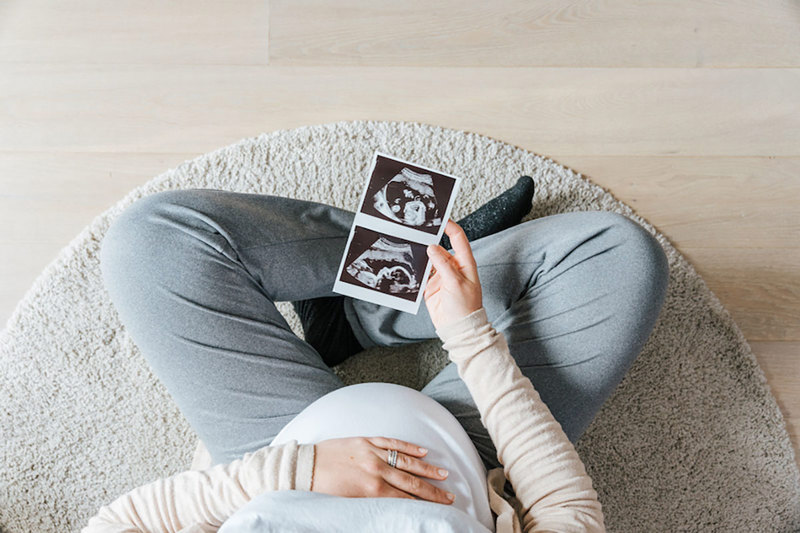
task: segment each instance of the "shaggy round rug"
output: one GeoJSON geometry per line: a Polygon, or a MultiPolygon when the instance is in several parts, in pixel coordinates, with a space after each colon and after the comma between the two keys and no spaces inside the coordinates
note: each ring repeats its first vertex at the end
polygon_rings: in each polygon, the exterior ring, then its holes
{"type": "MultiPolygon", "coordinates": [[[[0,436],[3,456],[0,465],[0,528],[9,532],[60,532],[78,530],[98,508],[138,485],[188,468],[198,440],[126,334],[102,285],[98,260],[99,245],[111,221],[137,198],[167,189],[208,188],[286,196],[324,202],[355,211],[375,149],[465,178],[451,216],[459,219],[527,173],[537,184],[532,210],[525,220],[566,211],[607,210],[628,215],[657,236],[671,260],[670,286],[660,319],[644,351],[576,446],[602,502],[609,531],[800,531],[800,478],[782,415],[740,330],[688,262],[652,226],[604,190],[549,159],[482,135],[416,123],[367,121],[347,121],[273,132],[244,140],[186,162],[139,187],[94,220],[47,267],[17,307],[0,338],[0,436]]],[[[448,362],[438,339],[399,348],[372,348],[335,368],[347,383],[389,381],[420,389],[448,362]]],[[[303,334],[290,303],[277,304],[296,333],[303,334]]]]}

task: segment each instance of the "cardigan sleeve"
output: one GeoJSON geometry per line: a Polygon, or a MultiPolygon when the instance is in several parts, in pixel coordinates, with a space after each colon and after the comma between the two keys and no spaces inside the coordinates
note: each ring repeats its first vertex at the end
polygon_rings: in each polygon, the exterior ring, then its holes
{"type": "Polygon", "coordinates": [[[231,463],[217,465],[201,471],[187,471],[143,485],[121,496],[109,505],[101,508],[96,516],[91,518],[81,533],[135,533],[146,532],[203,533],[216,531],[228,517],[254,497],[266,491],[281,490],[311,490],[315,451],[315,444],[299,445],[295,439],[274,448],[268,445],[231,463]]]}
{"type": "Polygon", "coordinates": [[[498,458],[521,506],[522,532],[604,532],[603,513],[591,480],[574,447],[528,378],[523,375],[510,353],[505,336],[493,329],[483,307],[470,314],[436,329],[451,360],[456,364],[460,376],[467,386],[481,415],[481,419],[497,449],[498,458]]]}

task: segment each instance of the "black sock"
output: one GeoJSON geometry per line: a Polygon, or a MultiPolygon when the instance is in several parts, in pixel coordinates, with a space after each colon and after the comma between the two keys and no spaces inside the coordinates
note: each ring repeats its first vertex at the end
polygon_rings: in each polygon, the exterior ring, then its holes
{"type": "MultiPolygon", "coordinates": [[[[521,176],[514,186],[492,199],[472,213],[457,222],[461,226],[470,242],[479,238],[496,233],[518,224],[531,209],[534,192],[534,182],[530,176],[521,176]]],[[[439,245],[446,249],[453,249],[447,235],[443,235],[439,245]]]]}
{"type": "MultiPolygon", "coordinates": [[[[307,342],[318,351],[327,365],[332,367],[342,362],[350,356],[363,350],[355,336],[344,312],[344,295],[316,298],[291,302],[301,321],[307,342]]],[[[534,183],[531,177],[522,175],[514,186],[457,222],[464,230],[470,241],[499,232],[516,224],[530,211],[534,188],[534,183]]],[[[444,234],[440,245],[446,249],[451,249],[448,237],[444,234]]]]}

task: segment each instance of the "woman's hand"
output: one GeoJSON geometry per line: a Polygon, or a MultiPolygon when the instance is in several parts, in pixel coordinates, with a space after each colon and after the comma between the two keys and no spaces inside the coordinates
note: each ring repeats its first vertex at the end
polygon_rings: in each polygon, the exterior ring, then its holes
{"type": "Polygon", "coordinates": [[[445,230],[452,244],[455,254],[451,254],[438,244],[428,245],[427,252],[433,266],[424,294],[426,305],[433,323],[436,328],[464,317],[482,307],[482,293],[475,260],[468,240],[462,228],[452,220],[448,220],[445,230]]]}
{"type": "Polygon", "coordinates": [[[419,447],[401,440],[381,437],[350,437],[324,440],[316,444],[312,491],[347,497],[395,497],[413,499],[422,499],[450,505],[453,501],[447,497],[449,493],[425,481],[418,476],[439,480],[446,479],[447,473],[441,475],[438,468],[419,459],[428,452],[421,452],[419,447]],[[388,450],[398,450],[396,468],[388,464],[388,450]]]}

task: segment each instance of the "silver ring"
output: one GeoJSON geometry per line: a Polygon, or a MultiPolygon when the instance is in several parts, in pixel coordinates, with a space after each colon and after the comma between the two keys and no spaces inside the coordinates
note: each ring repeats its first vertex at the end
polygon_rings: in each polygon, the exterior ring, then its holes
{"type": "Polygon", "coordinates": [[[397,457],[397,450],[390,450],[388,456],[388,464],[392,467],[396,467],[397,457]]]}

